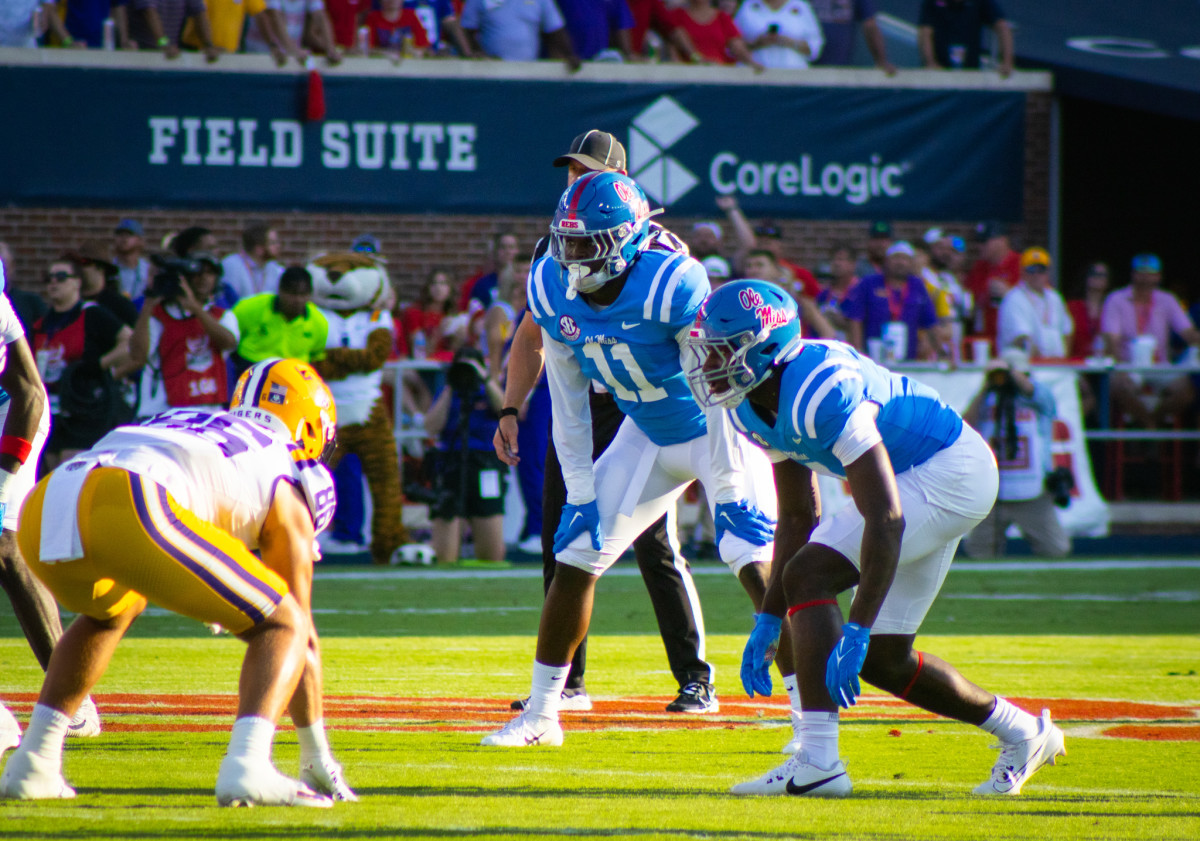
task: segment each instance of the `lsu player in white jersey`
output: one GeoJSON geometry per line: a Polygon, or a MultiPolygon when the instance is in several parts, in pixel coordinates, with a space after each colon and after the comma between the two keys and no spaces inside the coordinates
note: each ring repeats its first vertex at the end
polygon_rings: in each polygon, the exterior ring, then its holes
{"type": "Polygon", "coordinates": [[[31,569],[65,607],[79,614],[54,650],[43,686],[22,743],[0,774],[0,796],[23,799],[69,798],[76,795],[61,774],[62,742],[67,722],[91,687],[100,679],[119,641],[148,602],[203,622],[221,624],[248,644],[239,684],[239,703],[229,748],[220,766],[215,790],[219,804],[331,806],[332,799],[355,800],[330,752],[322,723],[320,655],[309,608],[315,535],[327,525],[336,503],[332,480],[323,463],[335,444],[336,411],[328,388],[312,368],[294,359],[261,361],[242,373],[228,413],[174,409],[136,426],[121,426],[41,480],[28,499],[17,535],[31,569]],[[286,706],[296,726],[301,747],[301,782],[280,774],[269,760],[276,722],[286,706]]]}
{"type": "Polygon", "coordinates": [[[768,463],[760,451],[733,433],[723,412],[704,413],[690,393],[680,362],[680,344],[710,287],[703,267],[684,253],[655,246],[649,234],[650,211],[642,189],[626,175],[592,171],[581,176],[563,193],[551,226],[550,254],[534,263],[528,282],[527,304],[541,331],[552,402],[553,435],[567,490],[567,500],[553,544],[558,566],[542,610],[530,696],[522,713],[481,743],[487,746],[561,745],[558,706],[574,650],[587,631],[596,580],[648,526],[660,518],[695,478],[704,484],[716,527],[719,553],[757,605],[764,592],[771,555],[775,502],[768,463]],[[588,388],[593,379],[610,390],[626,417],[610,446],[593,465],[588,388]]]}
{"type": "MultiPolygon", "coordinates": [[[[4,265],[0,262],[0,431],[0,522],[0,587],[5,591],[32,651],[43,669],[47,667],[53,647],[62,634],[58,608],[53,597],[31,572],[20,554],[16,534],[22,504],[34,485],[38,461],[49,431],[48,399],[21,324],[6,295],[4,265]]],[[[100,720],[94,704],[89,696],[84,701],[68,729],[68,735],[91,736],[100,734],[100,720]]],[[[0,704],[0,759],[6,750],[18,744],[20,733],[19,724],[7,708],[0,704]]]]}
{"type": "Polygon", "coordinates": [[[913,649],[916,632],[941,587],[961,537],[985,518],[996,499],[999,472],[988,444],[928,387],[882,368],[841,342],[802,341],[796,303],[784,290],[764,280],[743,280],[723,286],[707,299],[686,344],[692,352],[687,374],[701,404],[728,409],[739,431],[770,453],[780,505],[775,562],[770,587],[744,653],[742,676],[747,693],[770,694],[768,671],[785,612],[788,616],[802,704],[799,752],[778,768],[732,788],[733,793],[836,797],[851,794],[851,784],[838,750],[838,708],[853,705],[860,690],[859,677],[923,709],[979,727],[999,738],[1003,750],[988,779],[974,790],[977,795],[1016,795],[1034,772],[1064,753],[1063,734],[1044,710],[1040,719],[968,681],[951,664],[913,649]],[[847,479],[854,504],[822,519],[814,472],[847,479]],[[845,624],[835,596],[856,587],[845,624]]]}

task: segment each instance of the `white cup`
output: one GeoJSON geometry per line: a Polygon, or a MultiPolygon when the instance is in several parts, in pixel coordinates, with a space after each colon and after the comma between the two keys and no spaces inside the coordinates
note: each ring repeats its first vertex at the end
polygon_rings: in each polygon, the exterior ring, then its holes
{"type": "Polygon", "coordinates": [[[1130,357],[1132,365],[1142,367],[1154,365],[1154,356],[1157,345],[1157,341],[1154,336],[1146,335],[1139,335],[1130,342],[1130,357]]]}
{"type": "Polygon", "coordinates": [[[867,341],[867,348],[868,356],[874,361],[882,364],[884,355],[884,342],[882,338],[869,338],[867,341]]]}
{"type": "Polygon", "coordinates": [[[984,366],[988,363],[990,356],[990,341],[987,339],[975,339],[971,341],[973,361],[975,365],[984,366]]]}

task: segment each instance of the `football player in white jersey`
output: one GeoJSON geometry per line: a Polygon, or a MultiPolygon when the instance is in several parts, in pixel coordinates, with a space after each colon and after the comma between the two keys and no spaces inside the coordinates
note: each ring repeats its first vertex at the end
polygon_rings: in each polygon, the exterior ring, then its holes
{"type": "Polygon", "coordinates": [[[148,602],[203,622],[220,624],[247,643],[232,739],[217,776],[216,794],[220,805],[297,805],[327,807],[335,800],[355,800],[329,750],[322,721],[320,656],[309,607],[315,535],[327,525],[336,503],[332,480],[323,463],[335,444],[336,411],[328,388],[311,367],[295,360],[271,359],[255,364],[241,376],[228,414],[175,408],[136,426],[120,426],[37,484],[26,505],[17,537],[28,565],[64,606],[80,614],[54,649],[45,680],[23,741],[0,775],[0,796],[22,799],[70,798],[76,795],[61,774],[62,742],[70,717],[105,669],[119,641],[148,602]],[[286,706],[296,726],[301,747],[301,782],[278,773],[269,754],[277,720],[286,706]]]}
{"type": "MultiPolygon", "coordinates": [[[[16,533],[21,506],[34,485],[38,461],[48,434],[50,421],[46,393],[20,322],[7,297],[4,264],[0,262],[0,439],[0,520],[4,524],[0,536],[0,585],[6,593],[33,653],[44,670],[47,666],[53,647],[63,633],[55,599],[31,572],[20,555],[16,533]]],[[[101,731],[99,715],[89,696],[84,701],[68,729],[70,736],[95,736],[101,731]]],[[[9,711],[0,704],[0,754],[18,743],[19,725],[9,711]]]]}
{"type": "Polygon", "coordinates": [[[694,353],[687,372],[700,404],[727,408],[739,432],[767,451],[774,463],[780,521],[771,584],[743,656],[743,682],[748,693],[770,694],[768,671],[785,612],[789,620],[802,705],[799,752],[778,768],[732,788],[734,794],[846,797],[853,790],[838,750],[838,708],[853,706],[860,691],[859,677],[925,710],[979,727],[1000,739],[1002,750],[989,778],[974,790],[977,795],[1015,795],[1034,772],[1064,753],[1063,734],[1045,709],[1039,718],[971,683],[950,664],[913,648],[916,633],[941,587],[961,537],[985,518],[997,495],[998,470],[988,444],[927,386],[882,368],[843,342],[801,341],[797,305],[790,295],[767,281],[745,280],[725,285],[706,299],[686,344],[694,353]],[[822,518],[814,472],[847,480],[854,504],[822,518]],[[847,623],[843,623],[836,595],[855,587],[847,623]]]}
{"type": "Polygon", "coordinates": [[[650,211],[643,191],[632,179],[617,173],[592,171],[580,177],[563,194],[552,222],[550,255],[536,261],[528,281],[527,305],[541,331],[552,402],[553,435],[568,495],[553,545],[558,565],[543,606],[530,697],[521,714],[481,743],[486,746],[561,745],[563,736],[557,715],[573,652],[587,631],[596,580],[639,535],[666,512],[694,479],[705,486],[721,556],[757,606],[764,591],[771,557],[775,501],[768,462],[759,450],[733,433],[723,412],[701,410],[689,390],[680,362],[680,339],[689,330],[710,285],[702,265],[681,251],[660,247],[650,233],[650,211]],[[589,382],[604,382],[626,417],[609,448],[593,463],[589,382]]]}

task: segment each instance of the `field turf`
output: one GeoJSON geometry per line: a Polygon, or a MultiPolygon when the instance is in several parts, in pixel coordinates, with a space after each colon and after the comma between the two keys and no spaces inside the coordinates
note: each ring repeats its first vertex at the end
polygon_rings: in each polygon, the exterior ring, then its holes
{"type": "MultiPolygon", "coordinates": [[[[541,591],[539,570],[492,574],[338,567],[321,570],[313,597],[323,639],[331,742],[362,802],[327,810],[217,808],[211,790],[232,717],[241,643],[155,609],[138,621],[96,692],[106,731],[97,739],[69,740],[65,774],[80,793],[74,801],[0,804],[0,838],[63,839],[533,838],[900,839],[1200,839],[1200,562],[1019,563],[956,564],[917,644],[957,664],[968,677],[1036,712],[1047,705],[1067,733],[1068,756],[1037,774],[1018,799],[980,799],[968,794],[991,767],[990,737],[973,728],[934,718],[870,689],[858,707],[843,715],[842,749],[856,792],[845,801],[733,797],[727,787],[777,765],[789,731],[781,698],[747,700],[737,681],[737,664],[751,621],[749,603],[727,571],[706,566],[697,574],[722,708],[716,715],[688,717],[663,712],[675,689],[640,579],[619,567],[601,580],[589,654],[588,686],[597,703],[594,712],[563,714],[567,740],[563,748],[482,749],[477,740],[509,718],[508,701],[527,693],[541,591]]],[[[25,721],[41,675],[9,610],[0,608],[0,696],[25,721]]],[[[286,726],[276,738],[275,761],[294,775],[299,751],[286,726]]]]}

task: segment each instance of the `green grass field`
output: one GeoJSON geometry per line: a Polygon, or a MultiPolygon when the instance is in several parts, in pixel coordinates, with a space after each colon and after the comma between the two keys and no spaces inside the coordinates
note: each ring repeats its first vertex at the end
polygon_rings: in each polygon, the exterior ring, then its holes
{"type": "MultiPolygon", "coordinates": [[[[509,717],[507,702],[527,693],[541,590],[532,568],[496,576],[341,567],[323,569],[315,589],[315,608],[324,643],[330,739],[362,801],[328,810],[217,809],[211,790],[230,724],[241,643],[154,609],[135,626],[96,693],[106,730],[99,738],[69,742],[65,773],[80,793],[75,801],[0,804],[0,838],[83,839],[501,838],[505,837],[849,839],[1200,839],[1200,565],[1126,568],[1026,563],[992,567],[958,563],[931,614],[918,645],[957,664],[968,677],[1000,694],[1049,706],[1067,733],[1068,757],[1034,777],[1020,798],[987,801],[969,795],[996,758],[986,733],[934,718],[873,691],[843,720],[842,751],[856,789],[844,802],[734,797],[726,789],[777,764],[789,731],[782,700],[749,701],[739,689],[736,670],[752,610],[730,574],[708,567],[698,575],[722,710],[715,716],[679,717],[661,711],[675,691],[640,578],[616,570],[601,581],[588,665],[588,689],[598,701],[595,713],[563,715],[567,739],[563,748],[482,749],[477,740],[509,717]]],[[[11,615],[0,610],[0,696],[25,720],[42,677],[11,615]]],[[[294,775],[299,751],[286,727],[276,738],[276,762],[294,775]]]]}

